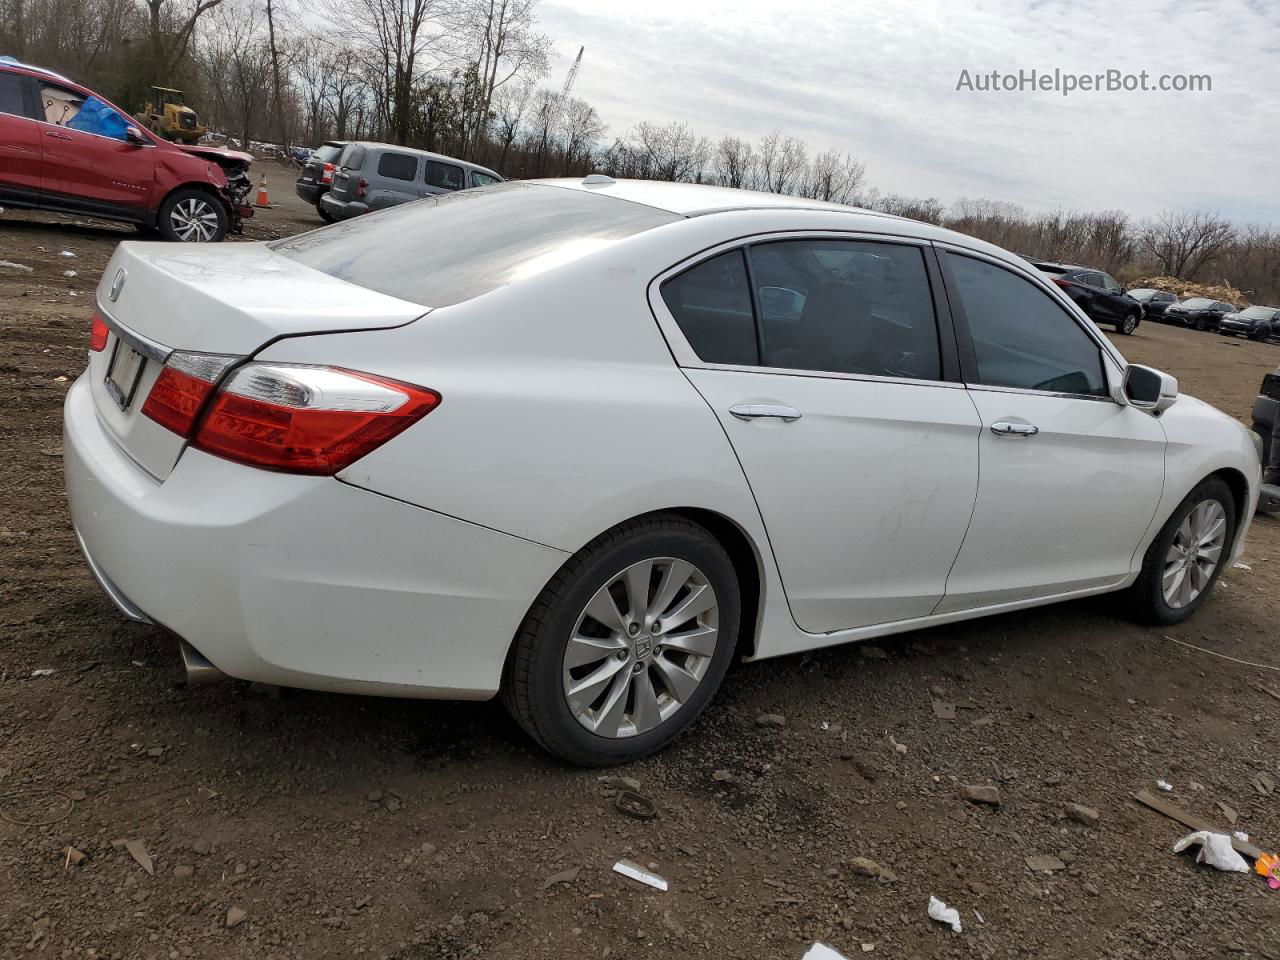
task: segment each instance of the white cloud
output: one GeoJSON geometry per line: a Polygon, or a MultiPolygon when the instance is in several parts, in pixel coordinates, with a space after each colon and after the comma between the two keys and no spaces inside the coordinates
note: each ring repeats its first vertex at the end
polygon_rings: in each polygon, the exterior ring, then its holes
{"type": "Polygon", "coordinates": [[[558,85],[580,43],[587,48],[575,93],[596,105],[615,136],[642,120],[684,120],[709,137],[729,133],[757,137],[776,129],[806,139],[814,150],[836,147],[865,159],[871,181],[883,191],[939,197],[985,196],[1019,202],[1031,208],[1123,209],[1142,216],[1167,207],[1217,209],[1235,219],[1280,222],[1276,171],[1280,169],[1280,106],[1274,96],[1280,85],[1280,6],[1268,0],[1073,0],[895,0],[811,0],[783,3],[772,0],[546,0],[541,24],[556,40],[559,58],[549,83],[558,85]],[[1211,93],[983,93],[955,91],[961,70],[1014,72],[1031,68],[1093,74],[1109,70],[1212,75],[1211,93]]]}

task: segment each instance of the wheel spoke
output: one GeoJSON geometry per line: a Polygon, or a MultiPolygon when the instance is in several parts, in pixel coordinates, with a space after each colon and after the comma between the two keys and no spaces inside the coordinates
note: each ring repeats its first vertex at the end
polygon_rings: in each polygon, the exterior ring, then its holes
{"type": "Polygon", "coordinates": [[[1195,596],[1192,578],[1187,571],[1180,583],[1180,587],[1178,593],[1178,606],[1181,607],[1189,603],[1195,596]]]}
{"type": "Polygon", "coordinates": [[[577,634],[571,638],[565,656],[565,665],[569,670],[596,663],[608,657],[615,657],[619,651],[625,650],[625,643],[620,638],[614,637],[600,639],[577,634]]]}
{"type": "Polygon", "coordinates": [[[668,634],[661,637],[661,643],[664,649],[685,652],[701,657],[711,657],[715,652],[718,628],[709,626],[701,626],[692,630],[677,634],[668,634]]]}
{"type": "Polygon", "coordinates": [[[686,702],[699,685],[699,679],[683,667],[660,655],[653,659],[653,666],[661,676],[671,696],[682,704],[686,702]]]}
{"type": "Polygon", "coordinates": [[[649,561],[642,561],[628,568],[623,579],[629,605],[629,612],[632,620],[642,623],[648,610],[649,592],[653,563],[649,561]]]}
{"type": "Polygon", "coordinates": [[[594,726],[596,731],[604,736],[614,737],[618,735],[624,715],[632,678],[631,672],[627,670],[616,675],[598,715],[594,726]]]}
{"type": "Polygon", "coordinates": [[[593,596],[584,613],[605,627],[616,634],[625,634],[626,628],[623,616],[618,610],[613,598],[608,589],[608,583],[593,596]]]}
{"type": "Polygon", "coordinates": [[[669,613],[663,617],[663,624],[668,629],[675,628],[708,611],[716,605],[716,600],[714,592],[708,583],[693,588],[687,597],[669,613]]]}
{"type": "Polygon", "coordinates": [[[692,565],[682,560],[674,560],[665,569],[648,612],[656,619],[660,618],[671,604],[679,591],[687,582],[693,571],[692,565]]]}
{"type": "Polygon", "coordinates": [[[649,667],[633,677],[632,684],[634,702],[632,720],[637,733],[643,733],[655,727],[661,720],[660,707],[649,667]]]}
{"type": "Polygon", "coordinates": [[[571,710],[577,715],[589,708],[620,671],[628,668],[627,662],[611,657],[589,674],[576,682],[566,691],[568,696],[571,710]]]}

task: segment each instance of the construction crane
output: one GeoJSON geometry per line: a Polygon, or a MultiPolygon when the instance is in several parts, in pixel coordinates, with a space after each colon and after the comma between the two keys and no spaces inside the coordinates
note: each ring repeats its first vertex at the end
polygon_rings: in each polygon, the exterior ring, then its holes
{"type": "Polygon", "coordinates": [[[553,128],[558,126],[568,110],[568,99],[577,77],[585,48],[581,46],[566,76],[556,102],[553,128]]]}

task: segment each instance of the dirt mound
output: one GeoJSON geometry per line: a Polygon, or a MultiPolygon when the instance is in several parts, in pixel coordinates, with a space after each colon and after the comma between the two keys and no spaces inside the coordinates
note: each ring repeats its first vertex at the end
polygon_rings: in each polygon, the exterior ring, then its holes
{"type": "Polygon", "coordinates": [[[1248,303],[1248,299],[1243,292],[1229,285],[1209,285],[1195,283],[1168,276],[1158,276],[1134,280],[1130,288],[1150,288],[1173,293],[1181,299],[1200,297],[1227,302],[1238,305],[1248,303]]]}

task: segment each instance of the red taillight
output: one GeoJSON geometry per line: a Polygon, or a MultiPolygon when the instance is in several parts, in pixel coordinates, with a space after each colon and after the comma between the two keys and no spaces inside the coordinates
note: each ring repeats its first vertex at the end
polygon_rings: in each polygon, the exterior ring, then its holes
{"type": "Polygon", "coordinates": [[[194,446],[209,453],[252,466],[288,472],[323,475],[333,475],[398,434],[439,405],[440,394],[411,384],[338,368],[282,364],[251,363],[236,371],[215,397],[194,436],[194,446]]]}
{"type": "Polygon", "coordinates": [[[321,173],[321,182],[326,183],[332,183],[335,168],[334,164],[326,162],[323,165],[321,173]]]}
{"type": "Polygon", "coordinates": [[[1052,278],[1052,282],[1065,289],[1069,289],[1072,285],[1072,281],[1059,277],[1052,278]]]}
{"type": "Polygon", "coordinates": [[[91,352],[101,352],[106,346],[108,340],[109,328],[101,314],[96,310],[92,316],[90,348],[91,352]]]}
{"type": "Polygon", "coordinates": [[[360,178],[358,182],[356,193],[357,197],[363,198],[366,194],[368,184],[366,178],[360,178]]]}
{"type": "Polygon", "coordinates": [[[177,352],[170,356],[147,397],[142,409],[143,414],[168,429],[184,437],[190,436],[198,415],[223,372],[239,358],[231,356],[177,352]]]}

